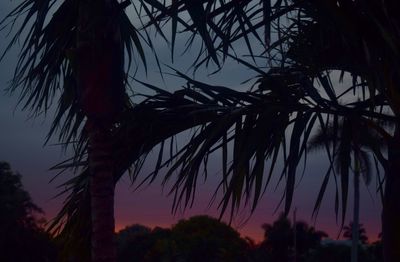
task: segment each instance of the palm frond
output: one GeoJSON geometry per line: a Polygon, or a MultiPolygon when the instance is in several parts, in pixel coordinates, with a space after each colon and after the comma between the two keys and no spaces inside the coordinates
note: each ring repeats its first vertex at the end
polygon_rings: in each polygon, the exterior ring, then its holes
{"type": "MultiPolygon", "coordinates": [[[[63,143],[68,144],[83,137],[81,134],[84,117],[78,106],[78,96],[76,80],[76,55],[74,51],[77,47],[77,28],[79,1],[75,0],[58,1],[54,0],[25,0],[7,15],[1,22],[2,29],[11,28],[21,20],[21,24],[12,37],[4,53],[3,57],[18,40],[23,36],[25,39],[19,54],[19,58],[9,90],[11,92],[20,92],[19,102],[23,109],[27,109],[34,115],[46,113],[57,97],[58,105],[54,120],[47,136],[47,140],[57,132],[59,133],[59,138],[63,143]]],[[[127,72],[133,59],[133,51],[136,50],[146,68],[146,62],[140,34],[123,11],[118,22],[121,29],[121,38],[128,57],[127,72]]]]}
{"type": "Polygon", "coordinates": [[[369,185],[371,181],[372,177],[372,164],[370,158],[370,154],[367,152],[363,150],[360,150],[360,154],[361,172],[363,178],[366,185],[369,185]]]}
{"type": "MultiPolygon", "coordinates": [[[[271,180],[272,175],[278,168],[276,164],[280,152],[287,151],[281,172],[281,177],[285,182],[285,212],[289,211],[296,178],[296,170],[300,160],[305,154],[310,143],[322,142],[329,150],[333,144],[327,137],[340,140],[349,132],[336,134],[336,130],[342,130],[343,121],[335,127],[327,122],[321,137],[311,136],[317,119],[322,123],[326,122],[321,115],[326,106],[319,107],[302,99],[309,92],[301,92],[302,88],[310,89],[309,83],[302,77],[292,77],[292,71],[284,71],[280,74],[275,70],[261,77],[256,90],[249,92],[239,92],[223,86],[215,86],[194,80],[176,70],[176,75],[188,81],[188,87],[171,93],[147,83],[137,81],[157,93],[125,111],[113,133],[116,167],[115,183],[119,180],[126,170],[133,166],[131,179],[138,186],[155,181],[156,177],[162,174],[164,186],[172,182],[170,193],[174,196],[173,207],[174,212],[180,207],[190,207],[196,194],[196,186],[202,169],[207,166],[208,157],[219,149],[222,154],[222,171],[219,184],[214,195],[222,194],[219,204],[221,216],[228,211],[232,218],[243,204],[251,203],[253,212],[271,180]],[[176,151],[172,150],[169,158],[164,155],[164,146],[170,138],[193,127],[198,127],[189,141],[176,151]],[[155,171],[140,179],[140,172],[144,159],[156,145],[161,145],[155,167],[155,171]],[[294,130],[289,135],[289,145],[285,133],[291,126],[294,130]],[[232,154],[228,154],[228,148],[233,150],[232,154]],[[283,77],[283,73],[288,73],[288,78],[283,77]],[[270,170],[264,170],[268,165],[270,170]]],[[[65,211],[60,213],[55,224],[60,224],[70,212],[77,213],[76,204],[71,201],[64,206],[65,211]]],[[[324,179],[314,211],[317,213],[333,167],[333,161],[324,179]]],[[[346,194],[346,171],[344,165],[341,171],[342,189],[342,212],[345,213],[346,194]]],[[[343,141],[337,143],[343,155],[351,149],[351,142],[345,152],[343,141]]],[[[84,184],[74,184],[85,192],[84,184]]],[[[76,194],[71,187],[68,191],[72,196],[76,194]]],[[[82,178],[88,175],[85,171],[81,173],[82,178]]],[[[338,111],[339,116],[345,112],[338,111]]],[[[339,156],[331,156],[335,160],[339,156]]]]}
{"type": "MultiPolygon", "coordinates": [[[[243,201],[252,201],[253,211],[270,180],[280,147],[285,139],[285,130],[291,123],[295,123],[299,139],[304,127],[306,130],[303,142],[296,146],[292,143],[291,147],[297,147],[297,153],[290,156],[290,172],[294,173],[295,167],[304,150],[313,123],[310,121],[311,113],[301,113],[298,118],[290,121],[291,108],[286,105],[269,105],[268,102],[274,98],[269,93],[263,94],[234,91],[225,87],[208,85],[189,79],[189,88],[170,93],[165,91],[150,97],[124,113],[123,118],[113,132],[116,165],[118,169],[115,176],[115,183],[129,167],[139,161],[158,144],[163,144],[171,137],[193,127],[202,127],[185,146],[166,160],[162,160],[165,154],[159,153],[155,171],[140,181],[137,175],[140,165],[132,179],[140,184],[153,181],[161,169],[169,165],[168,171],[164,178],[164,183],[174,179],[171,191],[176,197],[174,201],[174,209],[181,203],[188,207],[193,199],[201,165],[206,165],[208,156],[218,149],[224,151],[223,172],[218,190],[222,189],[223,195],[220,205],[222,214],[230,207],[232,216],[243,201]],[[269,171],[269,177],[265,179],[264,170],[265,166],[264,162],[268,159],[273,162],[269,171]],[[231,140],[234,145],[233,158],[229,160],[226,151],[231,140]]],[[[78,222],[78,202],[83,204],[88,185],[81,182],[88,178],[86,169],[77,178],[69,181],[66,190],[69,195],[63,208],[55,220],[51,229],[63,229],[61,235],[66,234],[69,227],[78,222]],[[80,197],[84,197],[81,201],[76,202],[80,197]],[[64,220],[69,222],[63,226],[64,220]]],[[[290,183],[286,189],[288,199],[292,196],[290,183]]],[[[146,84],[155,90],[159,89],[146,84]]]]}
{"type": "Polygon", "coordinates": [[[174,50],[176,35],[179,31],[178,28],[182,28],[183,32],[190,32],[189,41],[188,41],[191,46],[196,35],[199,35],[203,43],[199,51],[199,56],[207,52],[206,58],[200,60],[196,60],[195,65],[196,67],[204,63],[208,64],[209,60],[212,59],[216,65],[220,65],[219,51],[222,55],[222,62],[234,50],[233,45],[235,41],[243,40],[253,60],[255,56],[255,50],[258,50],[257,44],[265,47],[270,46],[273,23],[279,23],[278,21],[288,14],[295,11],[299,4],[286,1],[254,1],[247,0],[239,1],[224,0],[218,1],[199,0],[201,1],[178,0],[169,2],[153,0],[141,0],[140,3],[149,21],[145,27],[155,26],[157,31],[162,34],[162,26],[171,21],[172,29],[172,34],[171,38],[172,46],[172,50],[174,50]],[[186,17],[190,17],[190,22],[186,22],[186,17]]]}

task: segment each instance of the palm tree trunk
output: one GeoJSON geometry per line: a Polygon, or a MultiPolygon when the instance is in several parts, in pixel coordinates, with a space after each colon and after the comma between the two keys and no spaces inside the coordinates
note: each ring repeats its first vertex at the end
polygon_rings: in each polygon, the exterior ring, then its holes
{"type": "Polygon", "coordinates": [[[113,158],[113,147],[111,134],[112,126],[123,107],[125,90],[124,84],[123,48],[118,21],[121,10],[116,0],[80,0],[79,12],[77,47],[76,53],[77,69],[77,81],[80,107],[87,118],[86,129],[89,138],[88,145],[90,180],[91,220],[92,224],[91,245],[91,261],[96,262],[116,262],[114,239],[114,176],[115,168],[113,158]]]}
{"type": "Polygon", "coordinates": [[[400,188],[400,122],[396,126],[395,134],[392,140],[389,144],[388,151],[388,165],[385,178],[385,189],[383,203],[382,222],[383,244],[383,253],[385,262],[396,262],[400,261],[400,196],[399,192],[400,188]]]}
{"type": "Polygon", "coordinates": [[[100,128],[88,128],[89,142],[89,157],[90,179],[91,211],[92,232],[91,239],[91,255],[92,261],[101,262],[115,262],[114,228],[115,223],[114,218],[114,183],[113,179],[114,171],[114,165],[112,159],[112,145],[110,136],[107,131],[100,128]]]}
{"type": "Polygon", "coordinates": [[[354,164],[355,162],[354,169],[354,197],[353,216],[352,237],[351,262],[357,262],[358,260],[358,254],[359,232],[359,220],[360,198],[359,186],[360,180],[360,167],[358,150],[356,149],[355,153],[354,154],[354,164]]]}

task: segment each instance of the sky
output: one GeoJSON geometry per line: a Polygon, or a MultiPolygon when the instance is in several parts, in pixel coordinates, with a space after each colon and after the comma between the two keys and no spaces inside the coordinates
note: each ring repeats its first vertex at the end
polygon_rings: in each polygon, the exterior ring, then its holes
{"type": "MultiPolygon", "coordinates": [[[[34,118],[30,117],[29,112],[21,110],[21,106],[17,106],[18,98],[18,92],[11,96],[4,91],[7,87],[17,59],[17,49],[12,49],[0,64],[0,161],[8,161],[14,170],[22,174],[22,181],[26,190],[30,193],[33,201],[45,211],[48,220],[55,216],[62,204],[62,198],[53,198],[58,192],[57,185],[74,174],[68,174],[50,183],[51,178],[57,173],[48,169],[63,160],[67,157],[56,143],[55,139],[44,145],[46,137],[53,115],[52,109],[47,115],[34,118]]],[[[199,214],[218,216],[217,202],[209,208],[209,202],[217,184],[219,168],[217,164],[220,158],[216,155],[209,170],[210,177],[204,184],[200,178],[195,203],[193,208],[172,215],[171,210],[173,198],[168,196],[168,187],[163,189],[159,180],[151,186],[134,191],[128,176],[124,176],[117,184],[115,202],[116,229],[119,230],[128,225],[138,223],[152,227],[156,226],[169,227],[180,219],[199,214]]],[[[332,178],[325,195],[321,210],[316,221],[310,220],[314,204],[328,164],[322,152],[310,156],[304,178],[296,182],[296,188],[292,206],[297,209],[297,219],[306,221],[320,230],[326,231],[331,237],[335,238],[340,230],[339,222],[336,222],[334,210],[334,184],[332,178]]],[[[244,209],[234,220],[232,224],[243,236],[248,236],[258,241],[262,240],[263,234],[261,225],[265,223],[272,223],[278,216],[282,208],[276,209],[283,192],[282,185],[275,192],[273,182],[251,217],[248,209],[244,209]],[[248,218],[247,223],[242,224],[248,218]]],[[[375,240],[380,230],[380,221],[381,205],[375,193],[375,181],[368,187],[361,185],[361,202],[360,221],[365,227],[371,240],[375,240]]],[[[235,89],[244,88],[239,84],[255,74],[233,62],[228,62],[224,68],[223,73],[212,77],[207,77],[207,73],[213,72],[212,68],[207,72],[200,72],[196,77],[211,84],[221,84],[235,89]]],[[[167,89],[171,91],[179,87],[183,84],[179,79],[166,75],[163,83],[155,63],[150,61],[147,75],[142,69],[141,64],[136,77],[140,79],[167,89]]],[[[194,53],[175,58],[173,66],[183,71],[192,63],[194,53]]],[[[159,42],[155,45],[162,62],[170,63],[168,46],[159,42]]],[[[4,16],[16,2],[0,1],[0,19],[4,16]]],[[[0,32],[0,51],[3,51],[9,39],[4,32],[0,32]]],[[[350,188],[347,221],[351,219],[352,207],[352,188],[350,188]]],[[[134,91],[143,91],[142,89],[136,90],[134,85],[134,91]]],[[[151,165],[143,171],[151,169],[151,165]]]]}

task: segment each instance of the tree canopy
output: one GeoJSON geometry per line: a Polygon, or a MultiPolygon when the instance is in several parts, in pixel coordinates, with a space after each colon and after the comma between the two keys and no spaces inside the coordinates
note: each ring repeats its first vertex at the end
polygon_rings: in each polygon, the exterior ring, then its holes
{"type": "Polygon", "coordinates": [[[54,242],[51,241],[50,236],[46,233],[42,227],[43,212],[38,206],[34,204],[28,192],[23,187],[21,180],[21,175],[12,171],[10,165],[6,162],[0,162],[0,250],[1,260],[6,262],[19,261],[54,261],[57,257],[57,250],[54,242]]]}

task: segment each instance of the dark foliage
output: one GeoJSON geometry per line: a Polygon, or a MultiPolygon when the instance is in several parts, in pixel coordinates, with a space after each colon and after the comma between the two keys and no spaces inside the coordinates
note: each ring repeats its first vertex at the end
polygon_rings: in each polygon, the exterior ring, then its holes
{"type": "Polygon", "coordinates": [[[206,216],[196,216],[186,220],[180,220],[172,229],[172,235],[176,242],[178,250],[178,259],[185,261],[246,261],[246,252],[248,248],[247,242],[241,238],[238,232],[226,224],[219,221],[217,219],[206,216]]]}
{"type": "MultiPolygon", "coordinates": [[[[208,216],[197,216],[180,221],[169,229],[157,228],[151,229],[141,225],[130,226],[120,231],[116,236],[118,247],[118,262],[139,261],[155,262],[162,261],[220,261],[287,262],[293,261],[293,237],[294,229],[292,223],[282,214],[274,223],[262,225],[265,234],[264,240],[257,244],[249,238],[241,238],[239,233],[228,225],[208,216]]],[[[325,232],[318,230],[304,222],[296,222],[297,262],[317,262],[325,261],[329,262],[350,261],[350,246],[348,241],[338,241],[330,240],[325,232]]],[[[359,248],[359,261],[368,262],[382,262],[382,250],[381,241],[369,245],[364,245],[359,248]]]]}
{"type": "MultiPolygon", "coordinates": [[[[366,231],[362,224],[360,224],[359,227],[359,242],[364,245],[368,243],[368,238],[366,234],[366,231]]],[[[352,234],[353,226],[354,226],[352,222],[351,221],[349,225],[344,227],[343,237],[347,239],[352,239],[352,234]]]]}
{"type": "Polygon", "coordinates": [[[197,216],[189,219],[180,221],[170,229],[166,229],[156,228],[151,231],[147,228],[139,225],[135,225],[127,228],[118,233],[117,237],[118,245],[118,261],[200,261],[247,261],[247,254],[250,250],[247,241],[240,237],[239,233],[229,226],[213,218],[206,216],[197,216]]]}
{"type": "Polygon", "coordinates": [[[55,245],[48,234],[42,229],[39,218],[43,213],[41,209],[33,203],[28,192],[24,190],[21,181],[21,175],[12,171],[10,165],[5,162],[0,162],[0,254],[0,260],[6,262],[12,262],[16,261],[23,262],[48,262],[55,261],[57,256],[57,250],[55,245]]]}
{"type": "Polygon", "coordinates": [[[328,236],[325,232],[316,230],[311,226],[304,222],[296,222],[295,226],[282,214],[272,225],[268,224],[264,224],[262,227],[264,230],[264,239],[260,246],[260,250],[266,254],[272,261],[290,261],[294,255],[294,235],[296,230],[296,253],[297,261],[307,261],[309,254],[314,250],[319,247],[322,239],[328,236]]]}

